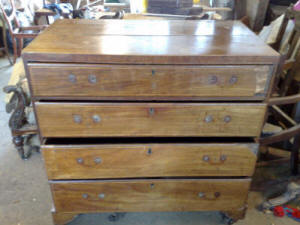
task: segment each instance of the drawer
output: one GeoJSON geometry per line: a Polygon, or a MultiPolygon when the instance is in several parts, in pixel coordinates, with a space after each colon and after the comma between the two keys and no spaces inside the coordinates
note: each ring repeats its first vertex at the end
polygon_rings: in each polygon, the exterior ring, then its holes
{"type": "MultiPolygon", "coordinates": [[[[62,179],[86,179],[109,178],[159,177],[182,177],[187,176],[191,177],[210,176],[252,176],[255,166],[258,145],[249,143],[237,144],[222,143],[220,144],[204,144],[198,143],[188,144],[180,143],[158,144],[100,144],[96,145],[76,144],[69,143],[62,145],[58,144],[54,145],[50,144],[41,146],[49,180],[62,179]]],[[[116,143],[121,140],[111,140],[116,143]]],[[[81,139],[80,142],[85,143],[81,139]]]]}
{"type": "Polygon", "coordinates": [[[52,103],[40,102],[35,104],[38,122],[41,134],[44,137],[129,137],[144,137],[155,136],[159,137],[176,136],[235,136],[259,136],[264,119],[266,108],[266,104],[213,104],[209,103],[205,104],[195,103],[66,103],[52,103]]]}
{"type": "Polygon", "coordinates": [[[268,90],[269,82],[272,71],[272,66],[257,65],[233,66],[144,66],[96,65],[80,65],[58,64],[30,64],[28,66],[33,94],[33,96],[44,97],[72,97],[74,96],[89,99],[88,97],[95,97],[107,99],[184,99],[182,100],[205,98],[235,98],[239,97],[250,98],[263,98],[268,90]]]}
{"type": "Polygon", "coordinates": [[[228,211],[244,207],[247,197],[250,183],[250,179],[235,179],[184,180],[153,179],[155,180],[134,180],[112,181],[80,181],[50,182],[56,211],[61,212],[77,212],[81,213],[90,212],[130,212],[153,211],[199,211],[224,210],[228,211]]]}

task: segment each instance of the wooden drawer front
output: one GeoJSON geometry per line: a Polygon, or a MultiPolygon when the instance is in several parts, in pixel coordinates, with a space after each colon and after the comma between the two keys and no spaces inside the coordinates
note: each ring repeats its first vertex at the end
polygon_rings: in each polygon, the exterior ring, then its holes
{"type": "Polygon", "coordinates": [[[128,136],[256,136],[260,135],[262,125],[266,108],[265,104],[208,104],[150,103],[83,103],[36,103],[36,109],[38,121],[41,133],[43,137],[89,137],[128,136]]]}
{"type": "Polygon", "coordinates": [[[48,176],[48,179],[86,179],[109,178],[149,177],[161,177],[166,176],[170,177],[197,176],[250,176],[253,174],[256,160],[256,154],[258,146],[255,144],[147,144],[122,144],[124,145],[114,144],[116,145],[78,146],[50,146],[44,145],[42,148],[48,176]]]}
{"type": "Polygon", "coordinates": [[[245,97],[264,96],[266,92],[271,71],[271,67],[258,65],[252,66],[118,66],[76,65],[72,66],[66,65],[48,65],[30,64],[29,68],[33,94],[34,96],[55,97],[69,97],[73,96],[84,97],[113,97],[121,99],[146,97],[154,99],[157,97],[176,97],[180,98],[211,97],[245,97]]]}
{"type": "Polygon", "coordinates": [[[52,192],[56,210],[60,212],[116,212],[163,211],[191,211],[228,210],[242,208],[246,202],[250,181],[250,179],[222,179],[200,180],[169,180],[166,179],[162,180],[101,181],[55,182],[51,183],[52,192]]]}

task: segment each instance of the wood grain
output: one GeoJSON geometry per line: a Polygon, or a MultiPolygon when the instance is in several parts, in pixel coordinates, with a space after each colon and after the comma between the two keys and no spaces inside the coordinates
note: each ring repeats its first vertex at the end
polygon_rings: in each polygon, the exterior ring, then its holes
{"type": "Polygon", "coordinates": [[[67,213],[61,212],[57,212],[54,210],[52,210],[52,217],[54,225],[65,225],[70,222],[78,216],[78,214],[74,213],[67,213]]]}
{"type": "Polygon", "coordinates": [[[221,143],[217,144],[130,144],[98,145],[74,146],[46,145],[42,146],[42,150],[48,176],[49,180],[60,179],[86,179],[109,178],[159,177],[220,176],[252,176],[254,170],[256,159],[256,155],[254,151],[259,147],[255,144],[224,144],[221,143]]]}
{"type": "Polygon", "coordinates": [[[258,65],[252,66],[140,66],[94,65],[44,64],[29,64],[29,70],[34,97],[88,97],[124,97],[175,97],[215,97],[254,97],[258,95],[265,96],[268,89],[269,81],[271,74],[271,67],[258,65]],[[91,83],[90,78],[93,77],[95,83],[91,83]]]}
{"type": "Polygon", "coordinates": [[[250,179],[218,179],[202,180],[198,179],[190,180],[180,180],[158,179],[156,180],[135,180],[113,181],[83,181],[61,182],[50,182],[54,201],[57,211],[62,212],[78,212],[82,213],[89,212],[114,212],[169,211],[197,211],[224,210],[229,211],[238,209],[244,207],[247,198],[250,181],[250,179]]]}
{"type": "Polygon", "coordinates": [[[137,22],[125,20],[120,22],[110,21],[84,22],[77,20],[68,21],[64,20],[55,23],[49,28],[35,39],[23,52],[24,59],[28,61],[45,62],[92,63],[133,64],[184,64],[188,65],[201,64],[270,64],[277,63],[279,59],[279,54],[277,53],[239,22],[214,22],[208,21],[157,21],[137,22]],[[74,32],[74,30],[80,30],[80,32],[74,32]],[[112,23],[116,23],[116,25],[111,26],[112,23]]]}
{"type": "Polygon", "coordinates": [[[266,108],[265,104],[221,104],[179,103],[44,103],[40,102],[35,104],[38,122],[41,133],[43,137],[113,137],[139,137],[152,136],[156,137],[181,136],[253,136],[259,136],[264,118],[266,108]],[[95,116],[98,121],[94,122],[95,116]],[[75,122],[76,118],[79,121],[75,122]]]}

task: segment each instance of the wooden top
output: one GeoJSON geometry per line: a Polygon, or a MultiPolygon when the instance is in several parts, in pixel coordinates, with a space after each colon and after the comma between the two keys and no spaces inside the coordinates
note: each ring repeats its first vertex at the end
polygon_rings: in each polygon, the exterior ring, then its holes
{"type": "Polygon", "coordinates": [[[23,52],[24,59],[28,61],[41,62],[111,63],[122,64],[269,64],[276,63],[279,58],[279,54],[273,50],[262,41],[252,32],[240,22],[236,21],[197,21],[175,20],[166,21],[144,20],[58,20],[35,39],[23,52]]]}

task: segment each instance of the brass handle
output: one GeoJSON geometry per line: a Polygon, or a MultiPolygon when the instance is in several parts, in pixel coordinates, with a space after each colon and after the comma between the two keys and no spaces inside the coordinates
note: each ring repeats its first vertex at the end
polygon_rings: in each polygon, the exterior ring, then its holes
{"type": "Polygon", "coordinates": [[[76,83],[77,80],[75,75],[73,74],[69,74],[68,79],[71,83],[76,83]]]}
{"type": "Polygon", "coordinates": [[[204,192],[199,192],[198,195],[199,198],[209,200],[215,200],[220,197],[221,193],[219,192],[215,192],[212,194],[208,194],[204,192]]]}
{"type": "Polygon", "coordinates": [[[210,157],[211,156],[205,155],[203,156],[202,160],[205,162],[207,162],[212,165],[218,165],[222,164],[227,160],[227,156],[222,154],[219,158],[219,161],[212,161],[210,157]]]}
{"type": "Polygon", "coordinates": [[[88,76],[88,79],[89,83],[93,84],[97,83],[97,77],[94,75],[92,74],[88,76]]]}

